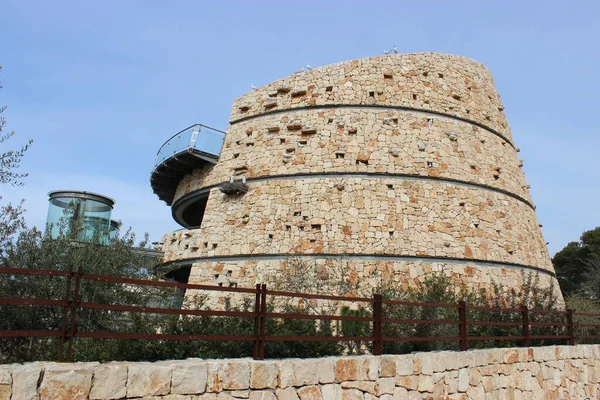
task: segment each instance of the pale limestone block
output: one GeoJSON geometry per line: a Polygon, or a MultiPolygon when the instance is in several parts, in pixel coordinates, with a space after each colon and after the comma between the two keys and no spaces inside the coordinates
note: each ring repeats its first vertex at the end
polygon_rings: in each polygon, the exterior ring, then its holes
{"type": "Polygon", "coordinates": [[[342,382],[340,386],[344,389],[357,389],[363,392],[374,394],[375,392],[375,388],[376,384],[375,382],[367,381],[349,381],[345,382],[342,382]]]}
{"type": "Polygon", "coordinates": [[[40,387],[40,398],[44,400],[87,400],[90,392],[93,373],[91,368],[79,367],[75,365],[66,366],[60,365],[48,365],[45,369],[40,387]]]}
{"type": "Polygon", "coordinates": [[[321,386],[321,390],[323,397],[324,400],[342,400],[342,388],[340,385],[336,384],[327,384],[321,386]]]}
{"type": "Polygon", "coordinates": [[[415,356],[414,361],[414,368],[413,373],[418,374],[429,375],[433,375],[433,367],[432,360],[429,354],[425,353],[420,353],[415,356]]]}
{"type": "Polygon", "coordinates": [[[412,390],[408,392],[408,400],[422,400],[423,398],[423,397],[420,392],[415,390],[412,390]]]}
{"type": "Polygon", "coordinates": [[[332,356],[327,358],[323,358],[318,361],[320,361],[317,365],[318,371],[318,375],[319,383],[324,384],[333,383],[335,380],[335,360],[332,356]]]}
{"type": "Polygon", "coordinates": [[[28,364],[17,367],[12,370],[12,396],[11,400],[39,400],[38,389],[38,385],[42,371],[42,367],[38,364],[28,364]]]}
{"type": "Polygon", "coordinates": [[[127,397],[159,396],[168,394],[171,386],[171,368],[167,365],[159,365],[148,363],[131,363],[128,368],[127,397]]]}
{"type": "Polygon", "coordinates": [[[375,392],[375,396],[380,396],[384,394],[392,394],[394,393],[395,383],[395,378],[381,378],[376,381],[375,392]]]}
{"type": "Polygon", "coordinates": [[[443,380],[441,380],[435,383],[434,382],[433,394],[433,398],[436,399],[441,399],[446,398],[448,394],[448,390],[447,386],[443,380]]]}
{"type": "Polygon", "coordinates": [[[478,386],[481,381],[481,374],[478,368],[473,368],[468,370],[469,380],[469,385],[474,386],[478,386]]]}
{"type": "MultiPolygon", "coordinates": [[[[466,394],[464,393],[454,393],[454,394],[447,395],[449,396],[444,400],[471,400],[471,398],[468,398],[466,394]]],[[[482,397],[483,400],[486,397],[482,397]]]]}
{"type": "Polygon", "coordinates": [[[202,361],[185,361],[173,364],[171,387],[171,393],[176,394],[200,394],[205,392],[207,383],[207,376],[208,372],[206,363],[202,361]]]}
{"type": "Polygon", "coordinates": [[[534,348],[533,349],[533,353],[534,361],[540,362],[541,361],[554,361],[555,359],[555,355],[554,348],[552,347],[536,347],[534,348]]]}
{"type": "MultiPolygon", "coordinates": [[[[507,386],[507,380],[505,375],[498,374],[493,377],[496,389],[497,388],[506,388],[507,386]]],[[[516,387],[522,387],[522,374],[514,374],[518,376],[517,380],[517,384],[516,387]]],[[[459,374],[459,389],[460,387],[460,372],[459,374]]]]}
{"type": "Polygon", "coordinates": [[[401,357],[403,358],[398,359],[395,366],[396,370],[396,375],[399,376],[408,375],[412,375],[414,371],[414,362],[412,358],[407,358],[401,357]]]}
{"type": "MultiPolygon", "coordinates": [[[[379,377],[395,377],[397,372],[396,363],[397,357],[390,355],[384,355],[380,357],[380,370],[379,377]]],[[[412,373],[412,366],[411,371],[412,373]]]]}
{"type": "Polygon", "coordinates": [[[236,399],[229,394],[230,393],[221,392],[217,394],[216,399],[217,400],[234,400],[236,399]]]}
{"type": "Polygon", "coordinates": [[[223,390],[239,390],[248,389],[250,384],[250,368],[248,360],[223,360],[223,361],[208,362],[207,381],[206,392],[219,392],[223,390]]]}
{"type": "Polygon", "coordinates": [[[417,385],[417,390],[420,392],[429,392],[429,393],[433,392],[434,385],[434,381],[433,376],[429,375],[418,375],[417,377],[416,375],[417,385]]]}
{"type": "Polygon", "coordinates": [[[99,366],[94,369],[93,376],[92,385],[89,397],[92,400],[105,400],[120,399],[125,397],[126,393],[128,374],[128,368],[127,364],[121,363],[107,363],[99,366]]]}
{"type": "Polygon", "coordinates": [[[323,400],[323,397],[321,392],[318,386],[311,385],[313,386],[306,386],[298,389],[297,392],[300,399],[301,400],[323,400]]]}
{"type": "Polygon", "coordinates": [[[294,366],[295,386],[315,385],[319,383],[319,365],[320,359],[308,359],[306,360],[294,360],[293,362],[294,366]]]}
{"type": "Polygon", "coordinates": [[[279,371],[277,364],[274,362],[255,361],[251,363],[251,375],[250,388],[255,389],[261,389],[270,388],[272,389],[277,387],[279,371]]]}
{"type": "Polygon", "coordinates": [[[408,375],[404,376],[398,376],[395,378],[395,382],[396,386],[406,388],[404,389],[411,390],[416,390],[418,386],[417,376],[415,375],[408,375]]]}
{"type": "Polygon", "coordinates": [[[373,381],[377,380],[379,376],[379,363],[380,365],[379,357],[375,356],[363,356],[365,360],[362,366],[363,374],[360,379],[364,379],[363,376],[366,376],[366,379],[373,381]]]}
{"type": "Polygon", "coordinates": [[[392,399],[395,400],[404,400],[408,398],[408,392],[405,388],[401,387],[397,387],[394,389],[394,393],[392,399]]]}
{"type": "Polygon", "coordinates": [[[277,400],[277,398],[273,392],[271,391],[254,391],[250,393],[249,398],[251,400],[277,400]]]}
{"type": "Polygon", "coordinates": [[[288,387],[284,389],[277,389],[276,392],[275,391],[278,400],[299,400],[299,398],[294,388],[292,387],[288,387]]]}
{"type": "Polygon", "coordinates": [[[292,361],[286,360],[276,362],[279,370],[278,377],[278,387],[283,388],[290,386],[296,386],[296,380],[294,372],[294,366],[292,361]]]}
{"type": "Polygon", "coordinates": [[[444,383],[445,383],[446,373],[442,372],[438,372],[433,374],[434,383],[436,384],[441,381],[444,383]]]}
{"type": "Polygon", "coordinates": [[[354,389],[344,389],[342,392],[342,400],[364,400],[364,396],[362,392],[360,390],[354,389]]]}
{"type": "Polygon", "coordinates": [[[12,392],[12,377],[8,368],[0,368],[0,400],[10,400],[12,392]]]}

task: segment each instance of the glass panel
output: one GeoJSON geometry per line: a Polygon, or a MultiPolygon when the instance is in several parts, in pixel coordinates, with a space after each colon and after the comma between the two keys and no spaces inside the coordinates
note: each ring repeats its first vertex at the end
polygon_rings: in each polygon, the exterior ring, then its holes
{"type": "Polygon", "coordinates": [[[199,125],[195,125],[172,137],[160,148],[155,161],[155,167],[166,159],[190,149],[194,149],[219,157],[225,134],[199,125]]]}
{"type": "Polygon", "coordinates": [[[89,241],[97,240],[103,243],[108,241],[110,226],[110,218],[112,207],[104,203],[93,200],[88,200],[74,197],[50,198],[50,202],[47,220],[47,229],[50,229],[49,233],[54,238],[59,236],[61,229],[66,233],[71,232],[75,228],[78,232],[76,240],[89,241]]]}

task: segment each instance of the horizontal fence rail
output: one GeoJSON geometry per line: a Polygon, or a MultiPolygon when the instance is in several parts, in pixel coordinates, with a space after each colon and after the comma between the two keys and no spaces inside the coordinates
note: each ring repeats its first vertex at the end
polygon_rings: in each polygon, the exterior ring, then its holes
{"type": "Polygon", "coordinates": [[[488,307],[467,305],[463,300],[457,303],[434,303],[403,301],[384,299],[378,293],[372,297],[358,297],[327,295],[268,290],[266,284],[258,284],[253,288],[228,287],[116,277],[84,273],[80,266],[76,272],[72,267],[67,271],[43,270],[0,267],[0,273],[12,277],[19,275],[57,277],[66,279],[64,299],[12,298],[0,298],[0,306],[62,307],[61,330],[0,330],[0,338],[58,337],[57,361],[72,361],[73,343],[76,338],[149,340],[212,341],[245,341],[253,343],[253,358],[259,360],[265,359],[265,343],[278,341],[285,342],[295,341],[362,342],[371,344],[372,354],[379,355],[384,353],[384,343],[445,342],[456,342],[461,351],[469,350],[469,342],[494,341],[513,341],[522,346],[530,346],[532,340],[548,339],[555,340],[566,340],[569,345],[574,345],[577,340],[600,340],[600,335],[583,334],[576,337],[575,328],[597,328],[600,333],[600,314],[575,312],[571,310],[562,311],[541,309],[488,307]],[[232,331],[230,335],[145,333],[105,331],[94,332],[77,330],[77,314],[83,309],[113,312],[149,314],[252,318],[255,322],[252,335],[237,335],[232,331]],[[204,293],[217,292],[251,296],[254,300],[253,311],[156,307],[141,305],[104,304],[81,300],[81,281],[104,282],[127,285],[132,291],[136,287],[191,289],[204,293]],[[269,335],[266,328],[268,319],[282,320],[287,319],[321,321],[351,321],[368,325],[371,334],[323,336],[293,336],[269,335]],[[326,315],[268,311],[268,296],[312,300],[337,301],[366,304],[372,308],[370,315],[326,315]],[[384,336],[384,326],[390,327],[398,324],[414,326],[455,326],[457,336],[384,336]],[[455,318],[433,319],[411,319],[390,317],[394,307],[421,307],[434,310],[445,309],[455,314],[455,318]],[[520,313],[520,321],[488,321],[467,319],[469,312],[520,313]],[[468,330],[488,326],[509,329],[494,336],[470,335],[468,330]],[[555,334],[537,335],[531,333],[531,327],[545,327],[558,329],[555,334]],[[561,321],[542,322],[530,320],[537,315],[554,315],[561,321]],[[574,323],[574,317],[598,318],[598,323],[574,323]],[[66,359],[64,348],[67,343],[66,359]]]}

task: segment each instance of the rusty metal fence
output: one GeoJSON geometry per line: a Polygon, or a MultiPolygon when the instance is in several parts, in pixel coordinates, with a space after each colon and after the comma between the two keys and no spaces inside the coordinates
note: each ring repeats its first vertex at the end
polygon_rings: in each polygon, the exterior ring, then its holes
{"type": "Polygon", "coordinates": [[[60,361],[72,361],[73,341],[78,338],[158,340],[211,341],[247,341],[253,343],[253,359],[260,360],[265,359],[265,343],[271,341],[331,341],[338,342],[359,341],[371,344],[372,354],[379,355],[384,352],[384,343],[403,342],[456,342],[460,351],[468,350],[469,342],[486,341],[513,341],[522,346],[531,346],[532,340],[543,339],[560,340],[573,346],[579,340],[599,340],[600,335],[575,335],[576,328],[594,329],[594,333],[600,332],[600,323],[574,323],[574,317],[600,319],[600,314],[578,313],[571,310],[562,311],[542,309],[530,309],[525,306],[514,308],[485,307],[468,305],[463,301],[456,303],[431,303],[388,300],[377,294],[372,297],[354,297],[287,292],[267,289],[266,284],[258,284],[253,288],[225,287],[116,277],[83,273],[81,266],[76,272],[72,267],[66,271],[8,268],[0,267],[0,274],[65,277],[66,283],[64,299],[14,298],[0,298],[0,305],[48,307],[62,307],[61,330],[0,330],[0,338],[23,337],[59,337],[56,360],[60,361]],[[183,335],[156,333],[149,334],[101,331],[83,331],[77,329],[77,316],[80,309],[91,309],[121,312],[224,317],[245,317],[254,319],[254,331],[252,335],[183,335]],[[144,306],[140,305],[101,304],[79,300],[82,280],[125,284],[132,287],[143,286],[190,289],[211,292],[235,293],[254,297],[253,311],[225,311],[213,309],[188,309],[144,306]],[[269,335],[266,331],[267,319],[301,319],[317,321],[355,321],[368,324],[371,335],[357,336],[283,336],[269,335]],[[372,311],[370,316],[307,314],[295,313],[268,312],[267,296],[360,303],[367,304],[372,311]],[[425,325],[453,325],[457,327],[455,336],[420,337],[416,336],[384,336],[384,324],[425,325]],[[455,309],[456,319],[407,319],[389,318],[384,310],[384,306],[392,307],[396,306],[455,309]],[[492,321],[468,320],[467,315],[469,311],[481,311],[503,313],[520,313],[520,321],[492,321]],[[468,328],[476,326],[513,327],[520,330],[520,335],[472,336],[468,335],[468,328]],[[560,321],[534,322],[530,316],[538,314],[556,316],[560,321]],[[557,328],[554,334],[536,335],[530,334],[533,327],[557,328]]]}

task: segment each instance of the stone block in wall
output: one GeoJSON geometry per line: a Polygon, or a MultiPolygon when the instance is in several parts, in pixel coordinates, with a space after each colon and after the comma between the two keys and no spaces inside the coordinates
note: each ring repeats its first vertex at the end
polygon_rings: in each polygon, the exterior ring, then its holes
{"type": "Polygon", "coordinates": [[[278,400],[299,400],[299,398],[294,388],[292,387],[288,387],[284,389],[279,389],[275,391],[278,400]]]}
{"type": "Polygon", "coordinates": [[[441,372],[454,370],[458,370],[465,367],[469,366],[469,358],[465,356],[466,357],[456,357],[456,354],[453,352],[444,351],[439,353],[431,354],[431,367],[433,372],[441,372]]]}
{"type": "Polygon", "coordinates": [[[342,387],[338,384],[327,384],[321,386],[321,391],[324,399],[331,400],[341,400],[342,398],[342,387]]]}
{"type": "MultiPolygon", "coordinates": [[[[383,355],[380,359],[380,368],[379,377],[396,377],[396,362],[397,356],[389,356],[383,355]]],[[[412,372],[412,365],[410,368],[412,372]]]]}
{"type": "Polygon", "coordinates": [[[416,376],[417,384],[417,390],[420,392],[425,392],[432,393],[434,388],[434,379],[432,375],[418,375],[416,376]]]}
{"type": "Polygon", "coordinates": [[[148,363],[131,363],[128,370],[127,393],[127,397],[133,397],[156,396],[165,395],[169,393],[171,386],[171,367],[167,365],[154,364],[148,363]]]}
{"type": "Polygon", "coordinates": [[[469,387],[470,383],[470,382],[468,370],[469,369],[463,368],[459,370],[458,379],[458,391],[461,392],[466,392],[469,387]]]}
{"type": "Polygon", "coordinates": [[[71,365],[57,365],[56,364],[46,366],[43,376],[39,391],[41,400],[87,400],[91,389],[93,369],[97,364],[71,365]]]}
{"type": "Polygon", "coordinates": [[[95,368],[93,375],[92,385],[89,396],[90,400],[107,400],[120,399],[125,397],[126,393],[128,374],[128,365],[125,363],[106,363],[95,368]]]}
{"type": "Polygon", "coordinates": [[[294,386],[295,384],[294,366],[292,360],[282,360],[277,362],[278,370],[279,368],[278,383],[278,387],[284,389],[290,386],[294,386]]]}
{"type": "Polygon", "coordinates": [[[412,375],[414,370],[414,362],[413,358],[403,357],[399,357],[395,356],[396,362],[395,369],[396,371],[395,376],[401,376],[412,375]]]}
{"type": "Polygon", "coordinates": [[[298,395],[300,400],[324,400],[323,396],[319,387],[315,385],[310,385],[312,386],[305,386],[297,390],[298,395]]]}
{"type": "Polygon", "coordinates": [[[396,376],[395,381],[396,386],[406,388],[404,389],[411,390],[416,390],[418,385],[418,382],[416,376],[411,374],[412,375],[400,376],[396,376]]]}
{"type": "Polygon", "coordinates": [[[375,382],[369,381],[360,380],[356,381],[342,382],[341,385],[342,389],[357,389],[364,393],[374,394],[375,392],[375,382]]]}
{"type": "Polygon", "coordinates": [[[392,399],[395,400],[407,399],[408,397],[408,391],[404,388],[400,387],[396,387],[394,390],[394,393],[392,399]]]}
{"type": "Polygon", "coordinates": [[[335,358],[331,357],[320,359],[320,362],[317,363],[318,373],[318,377],[319,383],[324,384],[333,383],[335,380],[335,368],[334,370],[335,362],[335,358]]]}
{"type": "Polygon", "coordinates": [[[12,392],[13,392],[11,400],[39,400],[38,390],[38,386],[41,374],[43,368],[41,363],[35,363],[33,364],[28,364],[17,367],[12,371],[12,392]]]}
{"type": "Polygon", "coordinates": [[[273,392],[271,391],[254,391],[249,394],[249,400],[277,400],[277,398],[273,392]]]}
{"type": "Polygon", "coordinates": [[[415,356],[413,362],[414,370],[413,368],[413,373],[419,375],[419,374],[428,375],[433,375],[433,364],[432,359],[428,353],[420,353],[415,356]]]}
{"type": "Polygon", "coordinates": [[[10,400],[12,392],[12,376],[7,368],[0,368],[0,400],[10,400]]]}
{"type": "Polygon", "coordinates": [[[222,360],[208,363],[208,371],[206,392],[219,392],[223,390],[239,390],[248,389],[250,386],[250,368],[248,360],[222,360]]]}
{"type": "Polygon", "coordinates": [[[337,360],[335,364],[335,376],[336,382],[352,381],[359,380],[369,380],[373,381],[377,379],[379,374],[379,360],[377,357],[369,356],[364,357],[343,357],[337,360]]]}
{"type": "Polygon", "coordinates": [[[188,361],[174,364],[172,370],[171,393],[174,394],[200,394],[205,392],[207,384],[207,374],[208,372],[206,363],[201,360],[196,361],[188,361]]]}
{"type": "Polygon", "coordinates": [[[319,383],[319,365],[321,361],[320,359],[308,359],[306,360],[294,360],[294,371],[295,381],[294,386],[298,386],[315,385],[319,383]]]}
{"type": "Polygon", "coordinates": [[[395,386],[395,378],[391,377],[387,378],[380,378],[376,381],[375,390],[375,394],[376,396],[380,396],[386,394],[393,394],[395,386]]]}
{"type": "Polygon", "coordinates": [[[262,389],[269,388],[273,389],[277,387],[279,374],[279,368],[275,362],[265,361],[254,361],[251,366],[251,375],[250,388],[255,389],[262,389]]]}
{"type": "Polygon", "coordinates": [[[534,355],[533,353],[534,360],[538,362],[543,361],[552,361],[556,359],[555,356],[556,358],[554,347],[535,347],[533,351],[534,355]]]}
{"type": "Polygon", "coordinates": [[[364,397],[363,392],[357,389],[344,389],[342,392],[342,400],[364,400],[364,397]]]}

